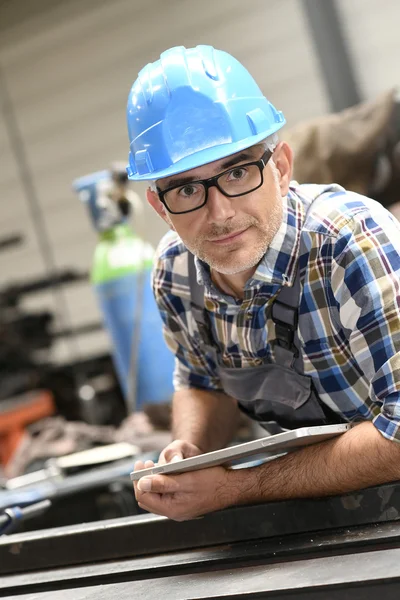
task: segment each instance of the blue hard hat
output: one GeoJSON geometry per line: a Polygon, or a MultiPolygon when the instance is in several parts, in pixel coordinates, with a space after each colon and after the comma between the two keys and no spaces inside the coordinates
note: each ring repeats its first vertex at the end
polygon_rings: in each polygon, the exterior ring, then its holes
{"type": "Polygon", "coordinates": [[[264,96],[253,78],[240,62],[227,53],[202,44],[194,48],[174,47],[161,54],[160,60],[143,67],[130,91],[127,108],[127,120],[130,145],[128,175],[130,180],[154,180],[177,174],[220,159],[253,145],[278,131],[285,123],[284,117],[264,96]]]}

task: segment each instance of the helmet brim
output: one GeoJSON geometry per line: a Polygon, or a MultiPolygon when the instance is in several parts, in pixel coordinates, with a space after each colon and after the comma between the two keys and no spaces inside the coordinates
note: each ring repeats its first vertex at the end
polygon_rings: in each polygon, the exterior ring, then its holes
{"type": "Polygon", "coordinates": [[[268,130],[257,135],[251,136],[236,142],[224,144],[209,148],[204,149],[178,161],[167,168],[143,175],[135,174],[133,175],[129,174],[129,166],[127,167],[129,180],[134,181],[153,181],[165,178],[191,170],[227,157],[257,144],[278,131],[285,123],[281,122],[268,130]]]}

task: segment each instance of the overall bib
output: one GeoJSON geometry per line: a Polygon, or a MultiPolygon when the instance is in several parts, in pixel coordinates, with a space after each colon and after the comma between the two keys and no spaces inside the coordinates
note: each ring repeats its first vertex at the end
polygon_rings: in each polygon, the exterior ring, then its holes
{"type": "Polygon", "coordinates": [[[193,254],[188,253],[189,280],[191,292],[191,309],[207,351],[212,353],[218,368],[218,373],[224,392],[237,400],[239,408],[252,419],[257,421],[272,434],[284,429],[294,429],[305,426],[344,423],[343,419],[320,400],[310,377],[303,374],[299,340],[297,335],[298,311],[301,291],[299,269],[292,288],[283,286],[272,304],[270,316],[276,327],[275,356],[276,362],[265,361],[261,366],[254,367],[232,368],[223,366],[216,346],[213,342],[210,324],[204,306],[204,287],[198,284],[193,254]]]}

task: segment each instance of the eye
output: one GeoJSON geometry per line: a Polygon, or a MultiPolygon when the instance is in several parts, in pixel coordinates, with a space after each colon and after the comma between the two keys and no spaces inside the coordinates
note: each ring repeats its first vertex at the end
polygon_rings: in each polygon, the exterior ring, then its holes
{"type": "Polygon", "coordinates": [[[233,169],[227,174],[227,179],[230,181],[241,180],[245,178],[247,174],[247,169],[244,167],[237,167],[233,169]]]}
{"type": "Polygon", "coordinates": [[[179,189],[178,194],[179,196],[183,196],[184,198],[188,198],[194,196],[198,191],[198,186],[188,184],[179,189]]]}

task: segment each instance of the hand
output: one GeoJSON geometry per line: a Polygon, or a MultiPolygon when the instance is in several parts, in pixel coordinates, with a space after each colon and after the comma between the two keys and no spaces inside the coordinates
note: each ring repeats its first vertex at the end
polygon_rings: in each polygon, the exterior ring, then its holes
{"type": "MultiPolygon", "coordinates": [[[[140,507],[149,512],[165,516],[176,521],[182,521],[198,517],[212,511],[220,510],[235,503],[240,491],[231,485],[229,471],[222,467],[213,467],[192,472],[188,472],[176,475],[158,475],[147,476],[134,483],[136,498],[140,507]]],[[[152,460],[144,462],[138,461],[135,466],[135,470],[146,468],[153,466],[152,460]]]]}
{"type": "MultiPolygon", "coordinates": [[[[177,461],[202,454],[202,450],[193,444],[182,440],[175,440],[169,444],[161,453],[157,464],[164,464],[177,461]]],[[[134,468],[135,471],[144,469],[145,468],[151,468],[155,466],[153,461],[149,460],[144,463],[143,461],[136,461],[134,468]]],[[[136,481],[134,484],[135,496],[139,504],[138,485],[136,481]]]]}
{"type": "Polygon", "coordinates": [[[158,464],[164,464],[172,462],[186,458],[193,457],[202,454],[203,452],[199,447],[193,444],[183,440],[174,440],[162,451],[159,457],[158,464]]]}

